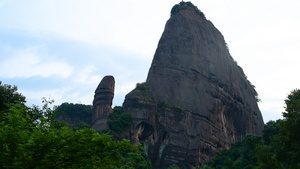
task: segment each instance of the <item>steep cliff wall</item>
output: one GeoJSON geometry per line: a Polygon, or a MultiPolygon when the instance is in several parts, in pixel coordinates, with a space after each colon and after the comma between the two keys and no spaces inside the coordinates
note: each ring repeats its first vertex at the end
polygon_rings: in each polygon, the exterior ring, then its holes
{"type": "Polygon", "coordinates": [[[146,82],[128,94],[123,104],[125,111],[130,112],[136,117],[129,131],[128,136],[134,144],[142,142],[151,161],[159,168],[166,168],[171,165],[183,168],[190,168],[198,166],[213,158],[218,149],[228,148],[231,143],[242,138],[247,134],[261,135],[264,123],[259,109],[256,102],[255,91],[253,87],[245,77],[243,73],[230,55],[223,36],[214,26],[211,22],[204,17],[201,12],[189,7],[183,2],[180,9],[173,13],[166,25],[153,59],[146,82]]]}

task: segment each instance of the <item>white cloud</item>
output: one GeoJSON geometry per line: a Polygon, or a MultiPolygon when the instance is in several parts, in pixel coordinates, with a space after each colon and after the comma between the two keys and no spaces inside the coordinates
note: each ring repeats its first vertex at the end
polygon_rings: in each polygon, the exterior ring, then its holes
{"type": "Polygon", "coordinates": [[[263,114],[264,121],[265,123],[271,120],[283,119],[282,118],[282,112],[284,112],[284,102],[283,100],[279,98],[280,99],[269,98],[265,98],[262,102],[258,104],[260,109],[263,114]]]}
{"type": "Polygon", "coordinates": [[[117,85],[116,84],[115,94],[118,95],[120,94],[121,95],[127,94],[128,93],[135,88],[135,87],[138,82],[129,81],[128,83],[128,81],[121,84],[117,85]]]}
{"type": "Polygon", "coordinates": [[[23,77],[27,78],[29,77],[36,76],[49,77],[53,75],[57,75],[66,78],[71,75],[73,69],[74,68],[66,63],[52,60],[51,59],[51,56],[41,56],[38,51],[38,47],[28,47],[30,48],[22,49],[14,49],[16,50],[12,52],[10,56],[2,56],[2,61],[0,64],[0,77],[8,78],[23,77]],[[50,57],[50,58],[44,58],[46,57],[50,57]]]}
{"type": "Polygon", "coordinates": [[[47,100],[48,99],[54,100],[54,104],[51,106],[55,105],[59,105],[65,102],[73,103],[92,104],[93,98],[93,94],[94,94],[92,90],[87,90],[86,88],[82,88],[79,86],[72,86],[70,87],[63,87],[51,89],[42,89],[38,90],[34,89],[30,89],[22,90],[24,89],[19,89],[20,93],[26,97],[27,102],[28,106],[31,106],[32,104],[40,106],[42,106],[42,102],[41,101],[44,96],[47,100]],[[31,96],[29,97],[27,97],[27,96],[31,96]]]}
{"type": "Polygon", "coordinates": [[[88,66],[87,66],[83,69],[79,71],[78,75],[76,75],[75,80],[76,82],[88,84],[92,84],[99,83],[101,79],[101,76],[97,75],[94,75],[94,74],[97,70],[97,69],[94,65],[90,65],[88,66]]]}
{"type": "Polygon", "coordinates": [[[32,1],[31,3],[18,1],[15,1],[8,6],[2,7],[13,8],[18,11],[18,15],[12,11],[8,11],[2,14],[10,18],[9,20],[0,17],[0,27],[11,28],[20,28],[31,31],[49,31],[64,35],[72,39],[79,40],[96,44],[105,44],[131,51],[136,56],[151,58],[154,53],[158,40],[163,30],[165,22],[169,17],[169,12],[173,4],[172,2],[159,2],[145,1],[133,1],[131,2],[118,0],[106,1],[87,0],[85,1],[51,1],[46,0],[42,1],[32,1]],[[144,9],[148,9],[152,8],[156,12],[150,12],[144,9]],[[160,16],[158,20],[156,16],[160,16]],[[8,22],[10,24],[4,24],[8,22]]]}
{"type": "Polygon", "coordinates": [[[42,103],[41,101],[44,96],[47,99],[55,100],[54,105],[58,105],[55,103],[59,103],[65,102],[64,99],[65,99],[65,95],[73,89],[70,87],[68,88],[53,89],[47,90],[38,90],[32,89],[34,90],[25,90],[19,89],[20,93],[25,96],[29,96],[31,97],[26,97],[27,103],[30,107],[32,104],[40,106],[42,105],[42,103]]]}

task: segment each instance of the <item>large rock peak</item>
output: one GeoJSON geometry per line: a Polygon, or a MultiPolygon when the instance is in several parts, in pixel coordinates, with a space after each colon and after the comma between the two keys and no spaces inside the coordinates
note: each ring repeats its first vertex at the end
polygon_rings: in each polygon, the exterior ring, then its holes
{"type": "Polygon", "coordinates": [[[152,162],[157,164],[156,168],[166,168],[171,165],[183,168],[190,168],[198,166],[213,158],[217,150],[229,147],[231,143],[243,138],[247,134],[261,135],[264,123],[256,101],[255,90],[242,71],[230,55],[223,36],[210,21],[206,20],[202,12],[189,2],[173,6],[171,18],[167,22],[153,59],[146,83],[138,85],[136,89],[127,95],[123,104],[125,111],[130,112],[136,117],[127,135],[134,143],[141,142],[144,146],[147,154],[152,162]]]}
{"type": "MultiPolygon", "coordinates": [[[[234,61],[230,55],[224,39],[221,33],[216,29],[212,23],[196,13],[195,10],[182,10],[171,17],[167,23],[163,34],[160,40],[147,78],[147,82],[156,98],[179,106],[183,108],[208,117],[210,113],[206,110],[210,110],[214,107],[210,104],[214,102],[215,95],[220,94],[225,95],[229,95],[239,103],[245,106],[250,107],[260,114],[256,102],[254,89],[245,77],[239,67],[234,61]]],[[[262,122],[261,117],[257,118],[262,122]]]]}
{"type": "Polygon", "coordinates": [[[107,124],[107,120],[109,115],[112,111],[112,102],[114,95],[115,81],[113,76],[105,76],[101,81],[96,89],[93,102],[93,107],[92,122],[92,126],[95,130],[99,130],[108,128],[107,124]]]}

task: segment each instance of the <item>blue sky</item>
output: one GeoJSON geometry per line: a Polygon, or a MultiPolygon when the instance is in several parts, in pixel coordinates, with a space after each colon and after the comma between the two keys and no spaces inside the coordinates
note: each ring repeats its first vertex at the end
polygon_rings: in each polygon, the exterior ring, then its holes
{"type": "MultiPolygon", "coordinates": [[[[171,7],[180,1],[172,0],[163,1],[155,0],[129,0],[125,1],[119,0],[102,1],[92,0],[34,0],[28,1],[6,0],[0,0],[0,80],[4,83],[18,86],[20,92],[27,97],[28,104],[41,105],[41,97],[49,97],[55,100],[55,106],[65,102],[92,104],[94,91],[98,84],[105,75],[113,75],[116,80],[116,90],[113,105],[121,105],[126,94],[134,88],[136,83],[145,81],[157,44],[162,33],[166,22],[169,18],[171,7]]],[[[300,81],[299,75],[300,31],[300,0],[276,0],[270,1],[248,0],[212,0],[208,1],[198,0],[193,2],[222,33],[228,45],[232,56],[244,70],[249,79],[255,86],[262,101],[259,105],[265,121],[275,120],[281,117],[281,113],[284,109],[284,100],[290,91],[299,87],[300,81]]]]}
{"type": "MultiPolygon", "coordinates": [[[[145,74],[141,74],[139,71],[143,66],[149,64],[139,57],[135,58],[130,52],[119,50],[115,50],[110,46],[101,45],[95,46],[76,40],[70,40],[51,33],[37,36],[30,33],[17,30],[12,30],[8,31],[4,31],[0,33],[0,55],[5,57],[0,66],[3,71],[0,72],[1,79],[4,83],[11,84],[16,84],[21,92],[26,96],[29,104],[39,104],[42,97],[53,98],[57,104],[64,102],[69,102],[90,104],[93,97],[93,92],[102,78],[106,75],[113,74],[117,81],[116,87],[118,87],[115,94],[125,94],[134,87],[135,83],[139,82],[141,77],[145,78],[145,74]],[[140,64],[129,65],[136,62],[140,64]],[[119,85],[121,82],[122,86],[119,85]]],[[[116,97],[119,106],[122,104],[122,98],[116,97]]]]}

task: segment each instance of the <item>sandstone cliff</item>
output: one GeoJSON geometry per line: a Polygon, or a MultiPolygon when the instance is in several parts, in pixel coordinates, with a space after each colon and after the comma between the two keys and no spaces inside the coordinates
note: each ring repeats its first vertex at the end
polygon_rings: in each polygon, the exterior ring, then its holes
{"type": "Polygon", "coordinates": [[[189,3],[182,3],[173,10],[172,16],[167,22],[153,59],[146,82],[137,86],[134,90],[127,95],[123,104],[124,110],[133,114],[135,118],[128,132],[128,136],[134,144],[142,143],[145,148],[151,162],[158,168],[166,168],[171,165],[183,168],[190,168],[199,166],[212,159],[218,149],[227,148],[234,142],[242,138],[247,134],[261,135],[264,123],[259,109],[256,102],[256,92],[241,70],[230,55],[223,36],[204,16],[200,11],[189,3]]]}
{"type": "Polygon", "coordinates": [[[108,127],[107,121],[110,113],[112,112],[112,102],[114,95],[114,93],[115,81],[113,76],[105,76],[101,81],[98,86],[95,92],[93,103],[92,116],[92,128],[96,130],[107,129],[108,127]]]}

